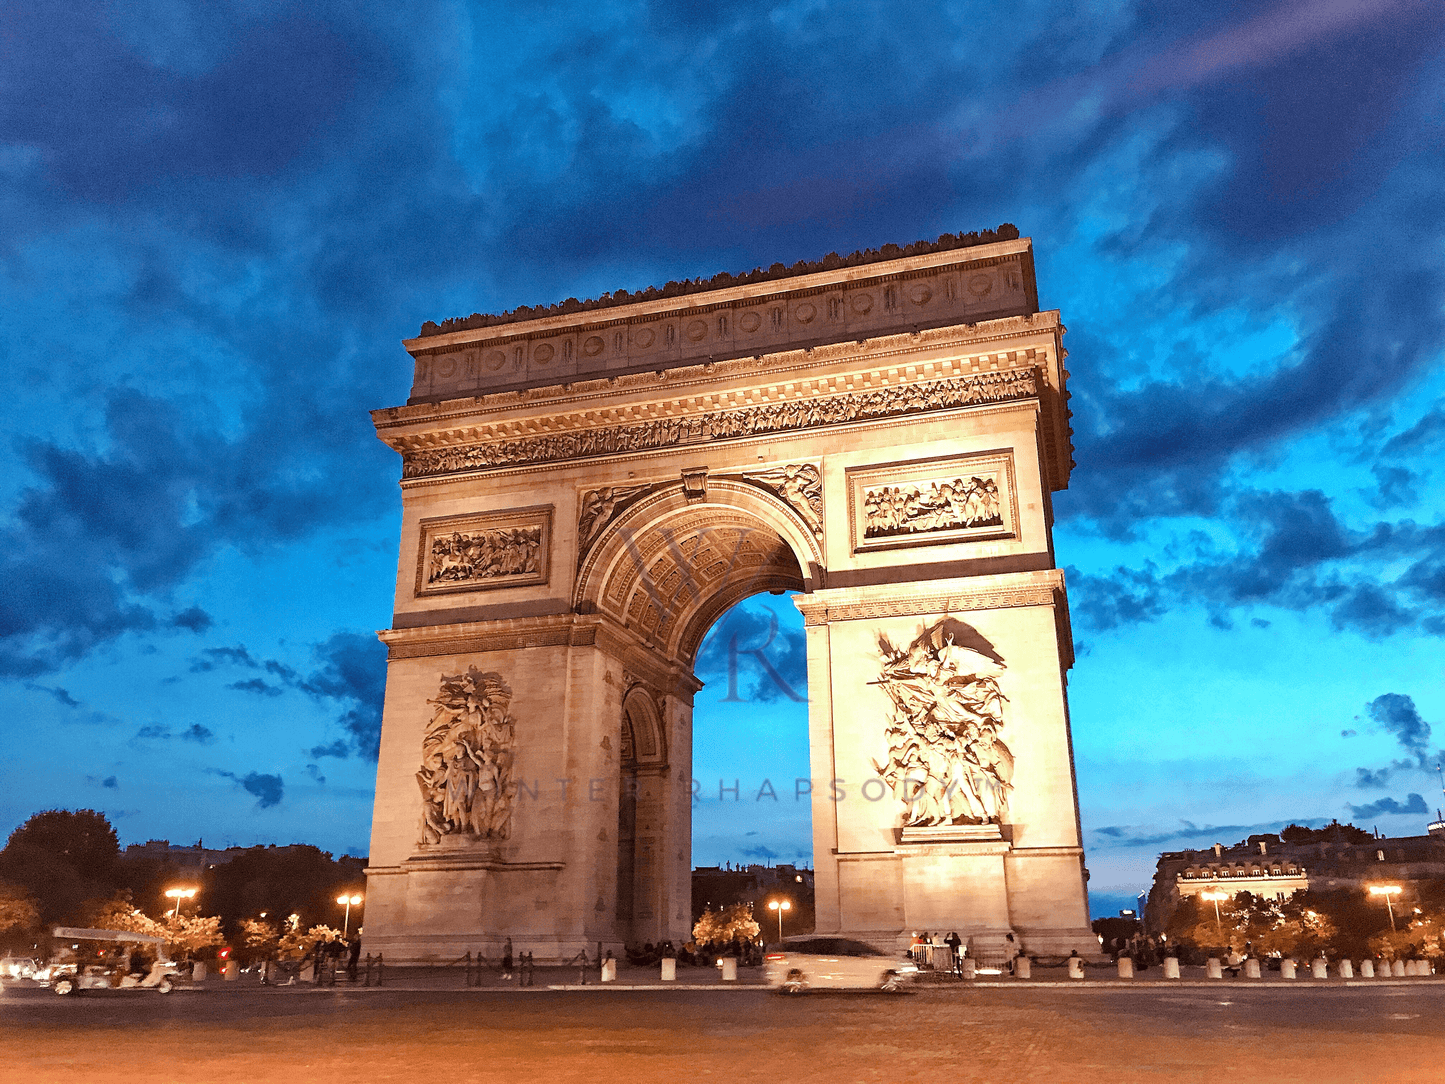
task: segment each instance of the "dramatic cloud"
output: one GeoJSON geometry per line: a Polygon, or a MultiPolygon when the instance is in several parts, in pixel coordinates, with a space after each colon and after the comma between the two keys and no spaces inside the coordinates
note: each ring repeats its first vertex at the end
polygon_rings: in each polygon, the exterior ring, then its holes
{"type": "Polygon", "coordinates": [[[1376,698],[1367,705],[1367,713],[1374,723],[1394,736],[1403,748],[1420,759],[1422,765],[1428,754],[1428,746],[1431,736],[1431,727],[1420,715],[1411,696],[1395,693],[1387,693],[1376,698]]]}
{"type": "Polygon", "coordinates": [[[209,744],[214,740],[214,734],[210,729],[198,723],[194,723],[179,735],[184,740],[192,741],[200,744],[209,744]]]}
{"type": "Polygon", "coordinates": [[[698,653],[694,667],[699,677],[711,684],[724,684],[723,700],[800,701],[807,697],[806,649],[803,634],[795,629],[780,629],[777,617],[765,609],[737,606],[709,631],[698,653]]]}
{"type": "Polygon", "coordinates": [[[82,706],[80,701],[76,700],[65,688],[44,686],[36,683],[27,682],[25,687],[37,691],[42,692],[50,696],[65,707],[74,708],[82,706]]]}
{"type": "Polygon", "coordinates": [[[228,771],[216,771],[217,775],[233,780],[258,799],[258,808],[269,808],[278,805],[282,800],[284,793],[284,784],[280,775],[251,772],[243,777],[228,771]]]}
{"type": "Polygon", "coordinates": [[[1366,819],[1383,814],[1428,814],[1429,810],[1422,796],[1416,793],[1409,793],[1404,804],[1387,797],[1365,805],[1346,805],[1356,819],[1366,819]]]}

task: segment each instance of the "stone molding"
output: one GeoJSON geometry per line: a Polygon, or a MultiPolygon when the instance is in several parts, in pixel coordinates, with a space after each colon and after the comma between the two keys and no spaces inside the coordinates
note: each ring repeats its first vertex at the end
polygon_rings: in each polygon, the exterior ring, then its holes
{"type": "Polygon", "coordinates": [[[724,410],[703,411],[627,425],[616,425],[458,446],[422,448],[403,453],[403,479],[408,479],[528,463],[566,461],[663,448],[674,448],[702,442],[816,428],[971,406],[1037,398],[1040,381],[1036,368],[972,374],[919,383],[901,383],[877,389],[724,410]]]}
{"type": "MultiPolygon", "coordinates": [[[[865,363],[868,368],[830,381],[855,380],[872,387],[900,374],[900,368],[887,364],[892,357],[916,357],[920,351],[947,351],[957,356],[913,361],[904,367],[914,378],[1039,366],[1053,387],[1056,365],[1066,354],[1058,342],[1065,330],[1056,311],[835,343],[723,361],[701,363],[674,369],[607,376],[519,390],[460,397],[439,403],[424,403],[374,409],[370,414],[379,432],[420,423],[434,426],[456,420],[513,413],[529,404],[564,406],[586,411],[586,416],[607,418],[625,407],[610,408],[591,405],[597,400],[615,399],[619,393],[653,390],[664,386],[680,392],[699,387],[712,388],[727,378],[762,376],[770,384],[733,393],[738,396],[773,395],[788,385],[817,391],[819,378],[798,380],[793,374],[814,372],[822,366],[846,362],[865,363]],[[1010,340],[1046,337],[1048,342],[1000,350],[1010,340]],[[990,348],[979,353],[978,346],[986,343],[990,348]]],[[[440,438],[455,443],[465,438],[459,434],[445,435],[432,429],[424,437],[385,435],[381,438],[400,452],[433,444],[440,438]]]]}
{"type": "Polygon", "coordinates": [[[439,856],[421,854],[408,858],[404,866],[368,871],[368,876],[372,873],[407,873],[425,871],[455,871],[478,870],[490,872],[539,872],[563,870],[567,864],[562,861],[534,861],[524,862],[510,861],[486,854],[475,853],[470,855],[458,853],[453,855],[439,856]]]}
{"type": "Polygon", "coordinates": [[[1053,569],[1035,573],[1017,573],[966,579],[920,583],[913,590],[901,591],[895,586],[822,590],[793,600],[803,614],[805,626],[817,626],[842,621],[926,615],[1033,606],[1058,606],[1063,602],[1064,579],[1062,570],[1053,569]]]}

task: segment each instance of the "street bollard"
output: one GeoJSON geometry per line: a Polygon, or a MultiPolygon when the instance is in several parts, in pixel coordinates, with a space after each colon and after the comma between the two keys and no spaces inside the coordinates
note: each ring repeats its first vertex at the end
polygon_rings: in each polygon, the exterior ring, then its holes
{"type": "Polygon", "coordinates": [[[1328,977],[1328,964],[1326,958],[1318,957],[1311,960],[1311,976],[1315,979],[1324,979],[1328,977]]]}
{"type": "Polygon", "coordinates": [[[1404,961],[1396,959],[1391,965],[1391,973],[1393,977],[1404,977],[1405,974],[1404,961]]]}
{"type": "Polygon", "coordinates": [[[975,959],[971,957],[965,957],[961,962],[961,974],[963,979],[967,981],[972,981],[976,978],[977,968],[975,959]]]}
{"type": "Polygon", "coordinates": [[[1210,979],[1222,979],[1223,975],[1222,963],[1219,958],[1214,957],[1210,957],[1207,962],[1206,969],[1206,976],[1210,979]]]}
{"type": "Polygon", "coordinates": [[[1406,960],[1406,976],[1411,977],[1418,976],[1420,972],[1417,960],[1406,960]]]}
{"type": "Polygon", "coordinates": [[[1166,956],[1163,961],[1163,975],[1165,979],[1181,979],[1181,971],[1178,958],[1173,956],[1166,956]]]}
{"type": "Polygon", "coordinates": [[[1372,959],[1367,958],[1361,961],[1360,970],[1361,978],[1372,979],[1376,977],[1374,963],[1372,959]]]}
{"type": "Polygon", "coordinates": [[[223,975],[226,981],[236,981],[239,977],[239,964],[237,960],[233,959],[228,959],[225,964],[223,975]]]}
{"type": "Polygon", "coordinates": [[[1031,958],[1021,955],[1014,960],[1014,977],[1020,979],[1031,979],[1031,958]]]}
{"type": "Polygon", "coordinates": [[[1283,959],[1281,962],[1281,979],[1286,980],[1294,980],[1296,977],[1296,964],[1294,960],[1290,959],[1283,959]]]}
{"type": "Polygon", "coordinates": [[[1122,954],[1118,959],[1117,963],[1118,975],[1119,979],[1134,979],[1134,963],[1131,957],[1122,954]]]}
{"type": "Polygon", "coordinates": [[[1352,960],[1343,959],[1338,962],[1337,969],[1339,978],[1346,980],[1352,979],[1354,975],[1352,960]]]}
{"type": "Polygon", "coordinates": [[[1251,957],[1244,962],[1244,974],[1247,979],[1261,979],[1261,972],[1260,961],[1256,958],[1251,957]]]}
{"type": "Polygon", "coordinates": [[[724,957],[721,962],[721,979],[725,982],[733,982],[737,981],[737,972],[738,962],[735,957],[724,957]]]}
{"type": "Polygon", "coordinates": [[[1075,956],[1068,958],[1068,975],[1070,979],[1077,979],[1081,980],[1084,978],[1083,961],[1081,958],[1075,956]]]}
{"type": "Polygon", "coordinates": [[[661,960],[661,968],[660,977],[662,981],[676,981],[676,958],[666,957],[661,960]]]}
{"type": "Polygon", "coordinates": [[[604,983],[616,981],[617,963],[616,959],[607,959],[603,961],[601,969],[600,981],[604,983]]]}
{"type": "Polygon", "coordinates": [[[207,975],[207,965],[202,961],[196,961],[193,966],[192,979],[193,982],[200,982],[205,980],[207,975]]]}

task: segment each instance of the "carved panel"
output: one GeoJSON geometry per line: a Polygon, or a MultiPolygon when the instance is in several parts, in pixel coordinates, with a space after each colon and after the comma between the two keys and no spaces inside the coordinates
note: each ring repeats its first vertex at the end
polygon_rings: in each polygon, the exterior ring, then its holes
{"type": "Polygon", "coordinates": [[[546,583],[548,578],[553,505],[421,520],[415,592],[416,597],[546,583]]]}
{"type": "Polygon", "coordinates": [[[779,496],[798,512],[818,540],[823,539],[823,499],[821,474],[817,466],[812,464],[791,464],[762,472],[744,474],[746,480],[764,486],[779,496]]]}
{"type": "Polygon", "coordinates": [[[607,525],[633,502],[655,487],[645,483],[635,485],[606,487],[582,492],[579,508],[578,537],[578,561],[580,565],[587,550],[607,525]]]}
{"type": "Polygon", "coordinates": [[[446,836],[472,840],[503,840],[509,838],[515,790],[511,776],[515,752],[515,722],[508,712],[513,693],[506,681],[497,672],[481,672],[472,666],[466,673],[441,677],[439,697],[428,702],[437,708],[423,738],[421,764],[416,776],[423,800],[419,842],[423,846],[439,844],[446,836]]]}
{"type": "Polygon", "coordinates": [[[884,728],[888,749],[886,761],[874,761],[875,770],[903,807],[902,828],[911,829],[972,825],[997,825],[1007,821],[1015,758],[1001,737],[1006,700],[997,680],[1007,667],[992,645],[971,626],[948,617],[926,628],[907,646],[894,646],[884,634],[878,637],[881,665],[878,679],[869,683],[882,689],[890,705],[884,728]]]}
{"type": "Polygon", "coordinates": [[[854,552],[935,544],[947,544],[1017,537],[1016,492],[1011,454],[1000,453],[849,469],[848,474],[849,510],[854,552]]]}

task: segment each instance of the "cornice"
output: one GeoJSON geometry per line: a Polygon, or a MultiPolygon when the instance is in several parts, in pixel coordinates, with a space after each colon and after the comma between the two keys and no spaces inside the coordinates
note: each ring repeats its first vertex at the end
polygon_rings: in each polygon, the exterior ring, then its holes
{"type": "MultiPolygon", "coordinates": [[[[920,352],[1006,342],[1046,334],[1055,345],[1065,330],[1057,309],[1038,313],[819,345],[809,348],[795,348],[721,361],[605,377],[589,378],[539,387],[469,396],[445,401],[380,408],[370,412],[381,439],[399,450],[399,439],[386,431],[420,425],[437,426],[463,419],[518,412],[545,404],[554,410],[577,409],[630,392],[665,389],[674,394],[693,388],[715,388],[720,380],[736,376],[765,378],[778,383],[794,373],[840,362],[868,363],[920,352]]],[[[973,352],[964,348],[964,357],[945,360],[968,363],[973,352]]],[[[919,369],[941,362],[921,362],[919,369]]]]}
{"type": "Polygon", "coordinates": [[[1064,576],[1061,569],[937,581],[924,581],[905,587],[891,585],[880,587],[826,589],[793,598],[794,603],[803,615],[805,626],[819,626],[841,621],[864,620],[1034,606],[1063,606],[1064,576]]]}

